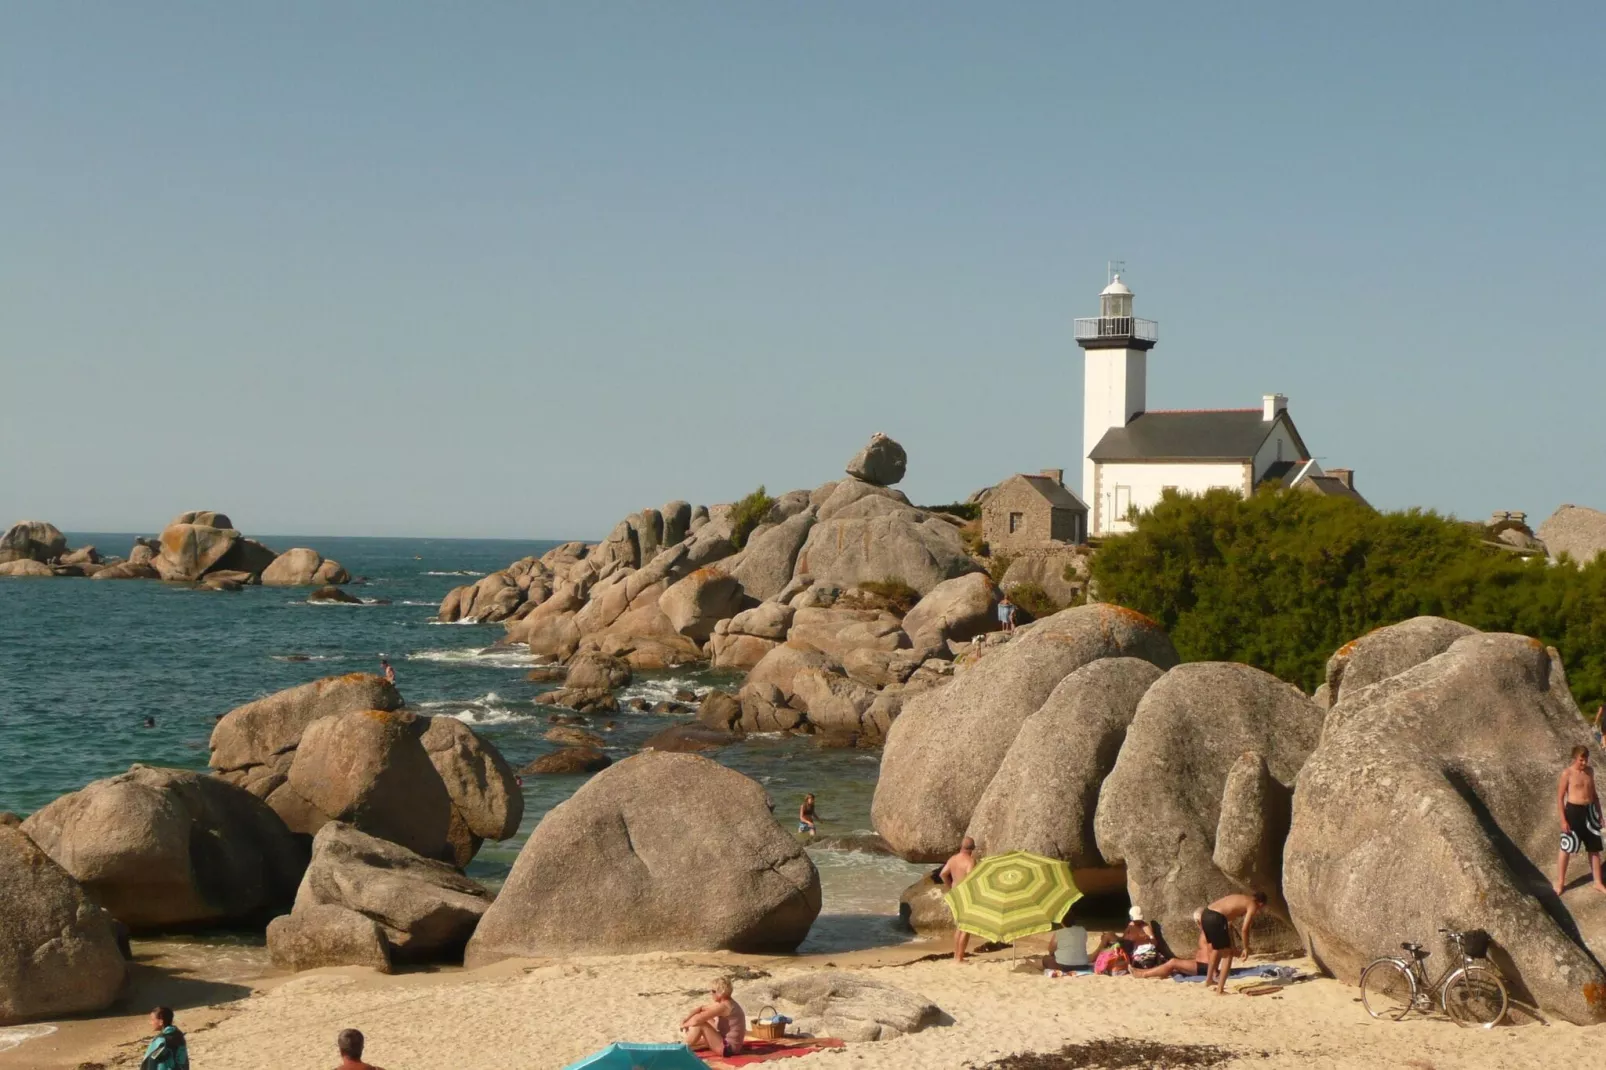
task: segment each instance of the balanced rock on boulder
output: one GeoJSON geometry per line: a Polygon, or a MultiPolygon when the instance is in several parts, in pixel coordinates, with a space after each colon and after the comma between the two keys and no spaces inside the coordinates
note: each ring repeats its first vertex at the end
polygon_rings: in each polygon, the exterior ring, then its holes
{"type": "Polygon", "coordinates": [[[98,781],[50,803],[23,822],[22,830],[83,886],[87,894],[135,933],[167,928],[260,922],[290,903],[306,864],[305,850],[271,809],[249,792],[221,780],[187,771],[135,765],[127,773],[98,781]]]}
{"type": "MultiPolygon", "coordinates": [[[[1532,638],[1506,634],[1471,634],[1454,641],[1448,649],[1333,705],[1319,743],[1298,776],[1283,863],[1284,892],[1291,915],[1319,965],[1352,984],[1371,957],[1396,953],[1401,939],[1421,941],[1437,959],[1449,953],[1438,928],[1483,929],[1492,937],[1492,956],[1516,997],[1533,1002],[1545,1013],[1583,1025],[1605,1022],[1606,897],[1591,888],[1583,855],[1575,855],[1568,890],[1559,898],[1551,891],[1557,856],[1556,783],[1574,748],[1593,743],[1570,692],[1558,654],[1532,638]]],[[[1384,629],[1367,640],[1388,645],[1392,629],[1384,629]]]]}
{"type": "Polygon", "coordinates": [[[791,951],[803,940],[821,907],[820,877],[798,842],[776,824],[760,785],[739,773],[694,755],[647,753],[627,759],[597,774],[543,820],[528,839],[503,887],[469,942],[465,963],[471,968],[510,956],[686,950],[791,951]]]}
{"type": "Polygon", "coordinates": [[[125,969],[112,916],[89,899],[76,881],[25,834],[12,826],[0,825],[0,958],[0,1027],[34,1019],[98,1011],[113,1003],[124,981],[125,969]]]}
{"type": "Polygon", "coordinates": [[[849,476],[878,486],[892,486],[901,481],[906,472],[907,460],[906,452],[900,444],[878,431],[863,448],[847,463],[846,472],[849,476]]]}

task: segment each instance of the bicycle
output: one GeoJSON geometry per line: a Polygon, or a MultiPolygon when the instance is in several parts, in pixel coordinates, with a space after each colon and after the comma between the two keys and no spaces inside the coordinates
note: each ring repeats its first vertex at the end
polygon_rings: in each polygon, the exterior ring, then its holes
{"type": "Polygon", "coordinates": [[[1380,957],[1368,964],[1361,974],[1360,983],[1363,1004],[1372,1018],[1399,1021],[1413,1010],[1432,1014],[1436,998],[1446,1015],[1460,1025],[1478,1025],[1490,1029],[1504,1018],[1510,1004],[1507,990],[1497,971],[1476,962],[1487,954],[1488,934],[1479,930],[1461,931],[1439,928],[1455,949],[1457,961],[1451,963],[1437,980],[1429,982],[1422,962],[1431,954],[1416,943],[1402,943],[1401,947],[1411,958],[1380,957]]]}

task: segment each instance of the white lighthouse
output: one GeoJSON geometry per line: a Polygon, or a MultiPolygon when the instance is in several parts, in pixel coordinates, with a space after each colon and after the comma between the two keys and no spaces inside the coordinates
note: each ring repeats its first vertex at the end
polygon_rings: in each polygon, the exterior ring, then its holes
{"type": "MultiPolygon", "coordinates": [[[[1084,418],[1084,462],[1082,496],[1095,517],[1109,517],[1113,502],[1101,510],[1096,466],[1091,454],[1109,430],[1123,427],[1146,408],[1146,354],[1157,343],[1158,323],[1133,317],[1133,293],[1116,273],[1100,295],[1100,315],[1074,320],[1075,340],[1085,352],[1084,418]]],[[[1101,533],[1108,525],[1095,523],[1093,533],[1101,533]]]]}

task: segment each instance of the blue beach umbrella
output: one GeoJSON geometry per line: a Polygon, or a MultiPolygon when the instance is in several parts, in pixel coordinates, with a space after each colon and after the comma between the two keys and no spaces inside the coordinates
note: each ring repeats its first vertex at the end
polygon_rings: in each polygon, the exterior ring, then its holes
{"type": "Polygon", "coordinates": [[[676,1043],[615,1043],[570,1065],[563,1070],[707,1070],[707,1065],[684,1044],[676,1043]]]}

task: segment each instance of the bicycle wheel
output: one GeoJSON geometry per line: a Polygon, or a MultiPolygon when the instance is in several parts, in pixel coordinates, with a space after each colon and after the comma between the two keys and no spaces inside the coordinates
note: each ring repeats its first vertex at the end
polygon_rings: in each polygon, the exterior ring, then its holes
{"type": "Polygon", "coordinates": [[[1508,992],[1496,971],[1475,965],[1463,968],[1448,979],[1443,989],[1442,1002],[1446,1014],[1459,1024],[1491,1028],[1505,1017],[1508,1007],[1508,992]]]}
{"type": "Polygon", "coordinates": [[[1360,984],[1363,1004],[1372,1018],[1399,1021],[1412,1009],[1416,986],[1410,971],[1399,961],[1391,959],[1378,959],[1367,966],[1361,975],[1360,984]]]}

